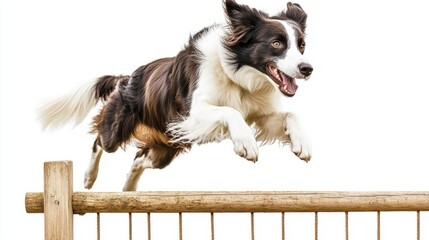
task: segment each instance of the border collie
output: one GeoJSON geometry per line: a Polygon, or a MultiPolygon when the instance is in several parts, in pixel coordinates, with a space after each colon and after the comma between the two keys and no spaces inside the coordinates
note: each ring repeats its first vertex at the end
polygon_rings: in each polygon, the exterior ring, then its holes
{"type": "Polygon", "coordinates": [[[99,113],[93,118],[92,133],[97,136],[92,148],[92,155],[88,169],[85,174],[84,184],[87,189],[92,187],[97,177],[99,163],[103,151],[112,152],[129,144],[135,144],[138,150],[124,187],[123,191],[136,191],[139,179],[146,168],[164,168],[176,157],[194,144],[199,144],[222,140],[227,138],[232,140],[235,153],[248,160],[255,162],[258,158],[258,141],[263,144],[278,141],[285,144],[290,144],[292,152],[302,160],[309,161],[311,157],[311,145],[301,129],[294,114],[282,110],[280,104],[282,97],[293,97],[298,89],[296,79],[308,79],[313,71],[312,67],[304,56],[306,23],[307,15],[298,3],[288,3],[287,8],[276,15],[271,16],[262,11],[239,4],[232,0],[224,0],[223,4],[227,21],[226,25],[213,25],[203,29],[191,37],[187,45],[174,57],[159,59],[140,67],[129,76],[104,76],[82,86],[76,91],[43,106],[40,112],[41,121],[44,128],[60,127],[69,122],[79,124],[100,101],[104,104],[99,113]]]}

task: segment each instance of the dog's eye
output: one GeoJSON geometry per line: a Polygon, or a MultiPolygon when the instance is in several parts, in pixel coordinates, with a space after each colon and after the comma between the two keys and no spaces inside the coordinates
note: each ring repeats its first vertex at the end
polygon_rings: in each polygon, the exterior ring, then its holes
{"type": "Polygon", "coordinates": [[[304,50],[306,45],[306,44],[303,40],[300,44],[300,46],[299,46],[301,50],[304,50]]]}
{"type": "Polygon", "coordinates": [[[283,48],[283,45],[280,41],[276,40],[277,41],[274,41],[270,44],[275,48],[283,48]]]}

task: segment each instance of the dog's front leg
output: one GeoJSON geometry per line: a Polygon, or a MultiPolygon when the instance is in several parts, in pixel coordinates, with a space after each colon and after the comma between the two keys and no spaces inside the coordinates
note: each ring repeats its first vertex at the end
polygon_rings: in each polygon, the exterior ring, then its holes
{"type": "Polygon", "coordinates": [[[285,123],[286,121],[286,135],[290,137],[289,138],[291,142],[291,149],[293,153],[301,159],[307,162],[311,159],[312,153],[311,144],[307,136],[304,132],[299,125],[295,115],[291,113],[287,113],[285,123]]]}
{"type": "Polygon", "coordinates": [[[246,123],[239,113],[235,114],[231,115],[231,116],[235,115],[236,116],[228,120],[228,128],[230,135],[232,141],[234,145],[234,150],[236,154],[251,161],[256,162],[258,159],[258,149],[256,140],[252,131],[250,127],[246,123]]]}
{"type": "Polygon", "coordinates": [[[189,141],[195,143],[202,143],[222,140],[229,135],[234,145],[234,150],[236,154],[251,161],[256,162],[258,158],[258,149],[256,140],[252,131],[238,111],[232,108],[223,106],[217,106],[208,104],[204,104],[204,106],[198,106],[198,109],[193,109],[189,117],[187,117],[184,121],[172,124],[169,128],[169,131],[173,136],[172,142],[189,141]]]}
{"type": "Polygon", "coordinates": [[[297,156],[301,159],[307,162],[310,160],[312,155],[311,144],[308,138],[304,132],[299,125],[297,118],[293,113],[274,113],[269,115],[263,116],[256,120],[256,126],[258,129],[257,140],[259,141],[268,142],[278,140],[282,142],[291,144],[291,151],[297,156]]]}

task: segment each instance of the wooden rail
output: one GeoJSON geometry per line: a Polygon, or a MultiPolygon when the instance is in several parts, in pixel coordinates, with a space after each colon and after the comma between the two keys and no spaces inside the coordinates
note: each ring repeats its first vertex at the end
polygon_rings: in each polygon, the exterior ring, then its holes
{"type": "MultiPolygon", "coordinates": [[[[160,212],[166,213],[189,212],[343,212],[366,211],[429,211],[429,192],[273,192],[268,192],[75,192],[72,196],[72,209],[75,214],[106,212],[112,213],[149,212],[155,213],[160,212]]],[[[28,213],[43,213],[43,193],[26,193],[26,209],[28,213]]]]}
{"type": "Polygon", "coordinates": [[[73,174],[71,161],[63,161],[61,162],[46,162],[44,168],[44,192],[27,193],[25,197],[26,212],[31,213],[45,213],[45,239],[73,239],[73,214],[97,213],[98,218],[100,213],[148,213],[148,233],[150,237],[150,223],[149,213],[162,213],[203,212],[211,213],[212,228],[213,232],[213,212],[250,212],[252,217],[252,234],[253,232],[253,212],[281,212],[283,217],[285,212],[315,212],[316,233],[317,237],[317,212],[346,212],[346,235],[348,235],[348,212],[374,211],[378,213],[378,240],[380,229],[380,211],[417,211],[417,235],[419,240],[420,232],[420,211],[429,211],[429,192],[283,192],[268,191],[250,192],[73,192],[73,174]]]}

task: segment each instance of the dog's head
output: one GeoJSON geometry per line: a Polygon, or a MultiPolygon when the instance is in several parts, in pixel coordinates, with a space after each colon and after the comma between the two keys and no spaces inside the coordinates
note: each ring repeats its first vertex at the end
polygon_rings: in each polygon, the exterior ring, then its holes
{"type": "Polygon", "coordinates": [[[305,32],[307,15],[298,3],[287,3],[287,9],[274,16],[270,16],[266,13],[249,7],[245,5],[238,4],[233,0],[225,0],[224,6],[230,30],[224,41],[225,46],[233,53],[232,62],[239,68],[246,65],[254,68],[266,75],[270,82],[277,87],[286,96],[294,96],[298,87],[294,79],[308,79],[313,71],[313,68],[304,56],[305,46],[305,32]]]}

